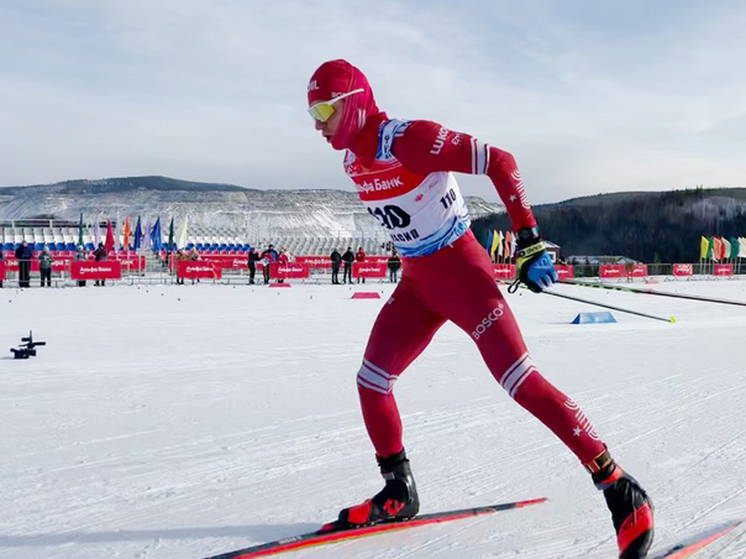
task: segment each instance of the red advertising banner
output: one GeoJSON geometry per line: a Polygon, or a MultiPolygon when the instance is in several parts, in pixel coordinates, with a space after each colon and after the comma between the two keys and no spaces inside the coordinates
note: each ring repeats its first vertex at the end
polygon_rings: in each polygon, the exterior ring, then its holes
{"type": "Polygon", "coordinates": [[[516,266],[513,264],[493,264],[493,272],[496,279],[514,279],[516,274],[516,266]]]}
{"type": "Polygon", "coordinates": [[[121,279],[121,266],[120,261],[112,260],[98,262],[76,261],[71,261],[70,275],[72,279],[77,280],[121,279]]]}
{"type": "Polygon", "coordinates": [[[624,265],[618,264],[612,265],[600,265],[600,278],[621,278],[625,276],[624,265]]]}
{"type": "Polygon", "coordinates": [[[248,269],[248,258],[240,256],[218,255],[210,255],[206,256],[202,256],[200,260],[216,263],[220,268],[227,269],[248,269]]]}
{"type": "Polygon", "coordinates": [[[388,262],[389,256],[383,255],[370,255],[366,257],[366,262],[372,261],[373,262],[387,264],[388,262]]]}
{"type": "Polygon", "coordinates": [[[358,278],[385,278],[387,275],[387,267],[385,263],[369,262],[353,262],[352,273],[353,277],[358,278]]]}
{"type": "Polygon", "coordinates": [[[221,279],[222,275],[222,269],[218,262],[181,260],[177,262],[177,275],[179,278],[194,279],[221,279]]]}
{"type": "Polygon", "coordinates": [[[648,277],[648,269],[647,264],[634,264],[631,271],[631,277],[648,277]]]}
{"type": "Polygon", "coordinates": [[[733,264],[715,264],[713,268],[713,274],[716,276],[733,276],[733,264]]]}
{"type": "Polygon", "coordinates": [[[275,264],[270,267],[271,278],[284,279],[307,279],[310,275],[310,270],[307,265],[299,263],[292,263],[284,265],[275,264]]]}
{"type": "Polygon", "coordinates": [[[570,279],[574,279],[574,270],[572,265],[555,265],[555,269],[557,272],[559,280],[570,279]]]}
{"type": "Polygon", "coordinates": [[[145,256],[132,255],[128,256],[123,255],[119,255],[117,259],[120,263],[122,268],[126,271],[140,271],[145,270],[145,256]]]}
{"type": "Polygon", "coordinates": [[[673,265],[673,275],[679,277],[685,277],[693,275],[693,264],[680,264],[678,263],[673,265]]]}
{"type": "Polygon", "coordinates": [[[310,268],[317,268],[330,269],[332,265],[330,258],[327,256],[296,256],[295,261],[300,264],[304,264],[310,268]]]}

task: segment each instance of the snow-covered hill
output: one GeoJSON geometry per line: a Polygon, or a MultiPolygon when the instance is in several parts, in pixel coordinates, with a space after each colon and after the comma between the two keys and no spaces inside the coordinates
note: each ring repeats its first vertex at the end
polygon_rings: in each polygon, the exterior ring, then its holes
{"type": "MultiPolygon", "coordinates": [[[[51,185],[0,188],[0,222],[40,217],[77,221],[82,211],[86,220],[141,216],[144,222],[149,219],[153,222],[158,216],[167,220],[173,217],[178,221],[188,216],[189,224],[240,230],[251,238],[270,237],[376,237],[385,235],[376,219],[367,213],[354,191],[330,190],[258,190],[229,185],[190,182],[161,177],[132,177],[87,181],[69,181],[51,185]]],[[[487,202],[477,197],[467,197],[467,203],[473,218],[502,210],[501,204],[487,202]]]]}

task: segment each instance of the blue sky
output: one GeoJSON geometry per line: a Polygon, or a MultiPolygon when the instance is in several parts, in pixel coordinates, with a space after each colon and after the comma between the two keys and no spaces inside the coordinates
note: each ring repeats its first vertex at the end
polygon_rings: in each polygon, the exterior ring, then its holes
{"type": "MultiPolygon", "coordinates": [[[[474,1],[454,2],[255,0],[2,0],[0,8],[0,185],[27,185],[81,178],[154,175],[263,188],[351,188],[341,169],[341,156],[321,140],[305,110],[305,89],[311,73],[322,61],[342,57],[358,65],[369,77],[380,106],[393,118],[428,118],[512,152],[517,159],[532,203],[552,202],[578,196],[626,190],[667,190],[697,186],[746,186],[746,3],[735,1],[474,1]]],[[[482,176],[459,179],[465,193],[495,199],[490,181],[482,176]]]]}

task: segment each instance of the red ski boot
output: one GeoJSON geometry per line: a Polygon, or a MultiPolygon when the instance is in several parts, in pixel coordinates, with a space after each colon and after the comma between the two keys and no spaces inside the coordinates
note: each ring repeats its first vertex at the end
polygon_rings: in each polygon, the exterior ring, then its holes
{"type": "Polygon", "coordinates": [[[610,456],[607,450],[603,452],[595,461],[586,467],[592,472],[592,478],[597,488],[603,491],[606,502],[612,516],[613,524],[617,533],[617,540],[620,559],[641,559],[645,558],[653,540],[654,532],[654,523],[652,502],[636,480],[621,469],[610,456]]]}
{"type": "Polygon", "coordinates": [[[361,504],[341,510],[336,524],[341,527],[357,526],[398,519],[406,519],[415,516],[419,510],[419,503],[415,483],[404,450],[399,453],[385,458],[377,457],[381,473],[385,481],[384,489],[370,499],[361,504]]]}

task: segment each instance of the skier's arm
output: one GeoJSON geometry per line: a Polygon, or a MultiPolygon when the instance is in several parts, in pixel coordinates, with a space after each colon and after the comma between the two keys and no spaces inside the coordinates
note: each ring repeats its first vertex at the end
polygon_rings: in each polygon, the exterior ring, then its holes
{"type": "Polygon", "coordinates": [[[392,147],[394,155],[406,168],[415,173],[424,175],[432,172],[447,171],[486,175],[490,178],[509,214],[514,230],[518,231],[523,228],[534,228],[536,223],[523,186],[515,159],[510,153],[482,142],[467,134],[450,130],[432,121],[418,120],[411,122],[395,140],[392,147]]]}
{"type": "Polygon", "coordinates": [[[432,121],[412,121],[393,142],[392,151],[399,161],[412,172],[425,175],[432,172],[447,171],[487,175],[492,181],[509,214],[513,228],[517,233],[517,247],[516,260],[518,280],[527,285],[532,291],[539,292],[557,281],[557,274],[536,226],[536,222],[523,186],[516,162],[510,153],[482,142],[467,134],[452,131],[432,121]]]}

